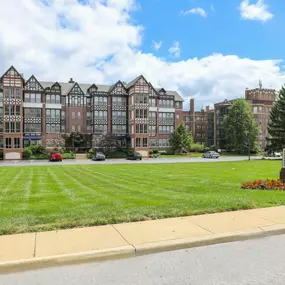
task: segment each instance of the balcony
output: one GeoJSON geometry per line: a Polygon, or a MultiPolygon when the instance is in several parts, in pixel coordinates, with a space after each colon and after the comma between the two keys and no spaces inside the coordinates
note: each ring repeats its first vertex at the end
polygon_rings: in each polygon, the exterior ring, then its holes
{"type": "Polygon", "coordinates": [[[43,108],[43,104],[42,103],[30,102],[23,102],[23,107],[26,108],[43,108]]]}

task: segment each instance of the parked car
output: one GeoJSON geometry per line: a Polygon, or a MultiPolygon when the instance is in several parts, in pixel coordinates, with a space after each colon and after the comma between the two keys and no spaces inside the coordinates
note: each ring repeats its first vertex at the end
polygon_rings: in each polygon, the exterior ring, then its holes
{"type": "Polygon", "coordinates": [[[208,151],[203,154],[203,158],[214,158],[218,159],[220,157],[219,153],[218,153],[214,151],[208,151]]]}
{"type": "Polygon", "coordinates": [[[278,158],[282,157],[281,153],[279,152],[274,152],[273,155],[273,157],[280,157],[278,158]]]}
{"type": "Polygon", "coordinates": [[[93,156],[92,160],[95,161],[105,161],[106,157],[105,156],[102,152],[96,152],[93,156]]]}
{"type": "Polygon", "coordinates": [[[127,155],[127,159],[130,160],[142,160],[142,155],[138,152],[132,152],[134,153],[130,153],[127,155]]]}
{"type": "Polygon", "coordinates": [[[49,161],[52,162],[61,162],[62,160],[62,155],[60,153],[56,152],[52,152],[50,155],[49,161]]]}

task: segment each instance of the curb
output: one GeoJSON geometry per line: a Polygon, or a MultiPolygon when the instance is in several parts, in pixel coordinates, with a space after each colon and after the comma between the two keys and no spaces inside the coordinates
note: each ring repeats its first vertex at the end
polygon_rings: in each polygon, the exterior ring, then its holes
{"type": "Polygon", "coordinates": [[[31,270],[40,269],[50,267],[75,264],[81,263],[105,261],[109,260],[129,258],[135,256],[135,248],[132,246],[124,246],[124,247],[84,252],[73,254],[68,254],[46,257],[38,258],[34,258],[22,260],[0,263],[0,274],[15,273],[15,272],[31,270]]]}
{"type": "Polygon", "coordinates": [[[69,254],[54,256],[40,258],[36,258],[0,263],[0,274],[14,273],[15,272],[39,269],[50,267],[67,265],[91,262],[98,262],[112,260],[122,259],[156,253],[178,250],[197,247],[219,244],[231,242],[249,240],[285,234],[285,224],[276,224],[278,225],[267,226],[265,227],[233,232],[209,235],[200,237],[162,241],[132,246],[132,245],[116,248],[84,252],[73,254],[69,254]]]}

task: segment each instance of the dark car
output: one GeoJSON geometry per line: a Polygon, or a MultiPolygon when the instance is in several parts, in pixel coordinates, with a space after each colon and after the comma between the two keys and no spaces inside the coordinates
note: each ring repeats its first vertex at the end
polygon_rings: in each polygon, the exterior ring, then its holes
{"type": "Polygon", "coordinates": [[[218,153],[214,151],[208,151],[203,154],[203,158],[214,158],[218,159],[220,157],[219,153],[218,153]]]}
{"type": "Polygon", "coordinates": [[[95,161],[105,161],[105,155],[101,152],[96,152],[93,157],[92,160],[95,161]]]}
{"type": "Polygon", "coordinates": [[[142,155],[138,152],[134,152],[130,153],[127,155],[127,159],[130,160],[142,160],[142,155]]]}
{"type": "Polygon", "coordinates": [[[50,155],[49,161],[52,162],[61,162],[62,160],[62,155],[60,153],[56,152],[52,152],[50,155]]]}

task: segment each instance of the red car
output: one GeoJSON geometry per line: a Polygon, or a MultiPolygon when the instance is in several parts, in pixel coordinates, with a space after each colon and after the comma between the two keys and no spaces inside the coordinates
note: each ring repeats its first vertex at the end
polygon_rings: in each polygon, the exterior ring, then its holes
{"type": "Polygon", "coordinates": [[[62,155],[61,154],[56,152],[52,152],[50,155],[50,157],[49,161],[53,162],[57,162],[60,161],[61,163],[62,159],[62,155]]]}

